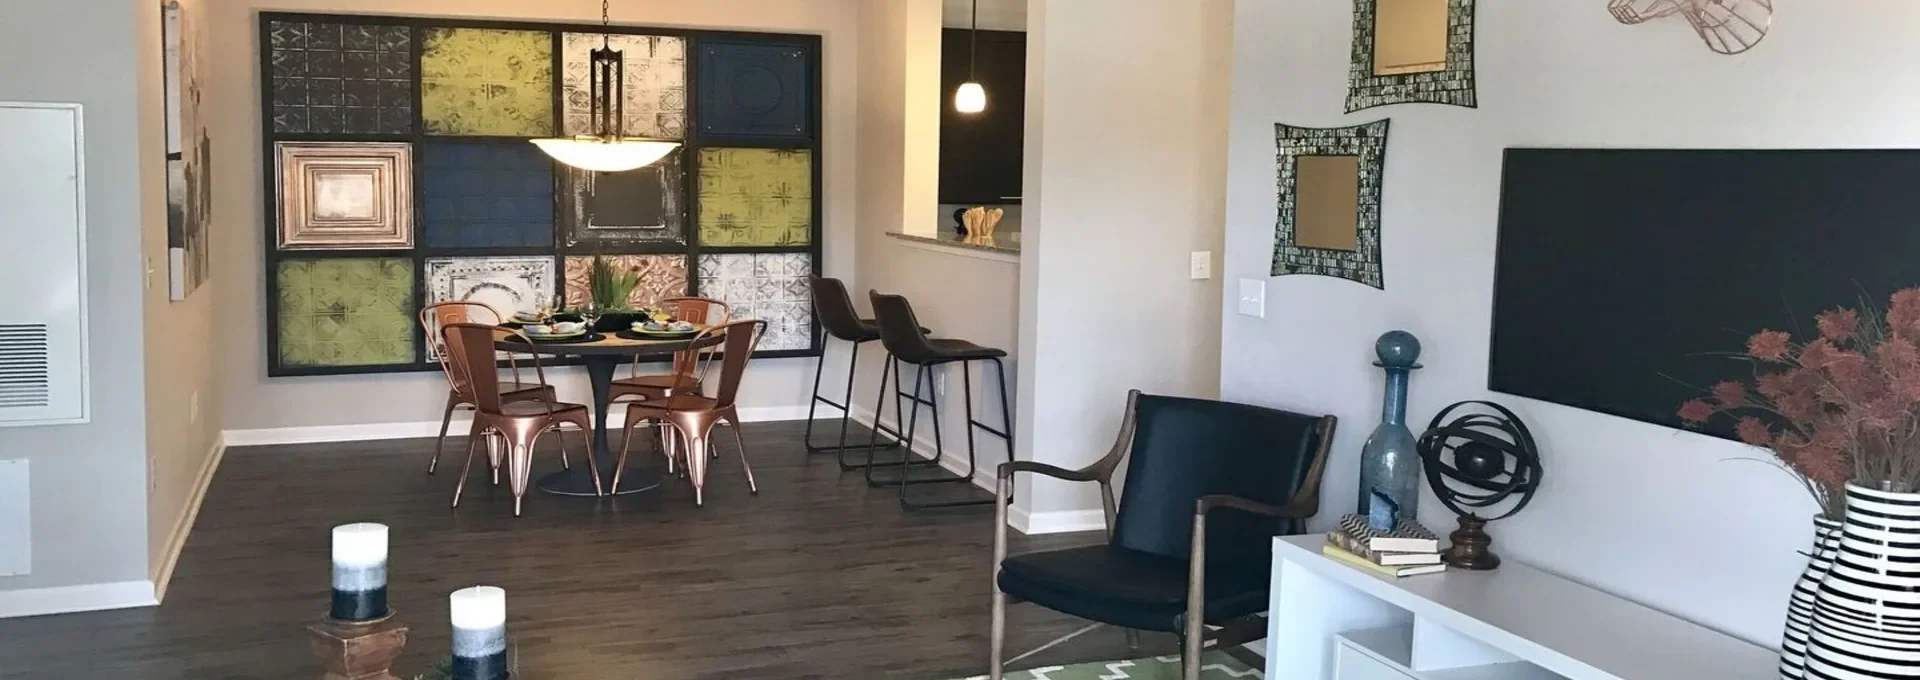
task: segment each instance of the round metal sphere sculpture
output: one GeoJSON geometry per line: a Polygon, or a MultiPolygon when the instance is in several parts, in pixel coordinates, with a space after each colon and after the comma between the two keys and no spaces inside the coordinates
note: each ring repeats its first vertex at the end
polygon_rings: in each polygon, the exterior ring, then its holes
{"type": "Polygon", "coordinates": [[[1479,570],[1496,569],[1501,559],[1489,549],[1493,539],[1485,532],[1485,523],[1515,514],[1529,503],[1539,487],[1543,472],[1538,447],[1524,423],[1510,410],[1489,401],[1459,401],[1438,412],[1416,444],[1429,485],[1437,499],[1459,516],[1459,527],[1450,535],[1451,545],[1443,554],[1443,561],[1458,568],[1479,570]],[[1481,515],[1491,508],[1512,502],[1509,507],[1497,514],[1481,515]],[[1449,421],[1457,410],[1461,414],[1449,421]]]}

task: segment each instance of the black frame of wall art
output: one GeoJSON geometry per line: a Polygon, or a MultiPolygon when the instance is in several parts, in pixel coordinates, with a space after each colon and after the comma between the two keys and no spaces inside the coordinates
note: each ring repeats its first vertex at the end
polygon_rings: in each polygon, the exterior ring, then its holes
{"type": "MultiPolygon", "coordinates": [[[[259,12],[258,17],[262,196],[266,352],[269,377],[439,371],[439,362],[429,358],[426,340],[416,318],[427,299],[426,259],[447,257],[548,256],[554,258],[554,293],[565,292],[566,257],[598,255],[679,255],[685,258],[688,295],[700,295],[699,261],[704,254],[807,254],[813,275],[819,276],[823,265],[823,103],[822,36],[814,34],[768,33],[585,23],[510,21],[389,15],[259,12]],[[425,30],[464,28],[549,32],[552,40],[552,133],[564,130],[563,35],[575,33],[677,37],[685,40],[686,123],[681,148],[674,150],[682,165],[680,214],[686,242],[626,243],[615,245],[568,245],[561,215],[571,197],[563,194],[568,167],[554,162],[552,243],[530,247],[432,247],[423,238],[422,158],[417,150],[433,142],[527,142],[528,137],[480,135],[427,134],[421,69],[425,30]],[[270,36],[274,21],[408,27],[411,33],[412,130],[406,134],[284,133],[274,131],[273,50],[270,36]],[[414,245],[408,248],[283,250],[278,246],[280,198],[276,146],[277,142],[407,142],[415,149],[412,165],[414,245]],[[414,360],[407,364],[284,366],[281,358],[279,266],[283,260],[316,260],[333,258],[403,258],[413,266],[414,360]],[[745,148],[811,152],[811,227],[807,245],[706,246],[700,242],[698,158],[702,149],[745,148]],[[809,78],[805,94],[807,125],[801,136],[757,136],[702,133],[696,84],[700,82],[699,46],[710,41],[788,46],[802,49],[809,78]]],[[[808,345],[805,349],[761,350],[756,358],[818,357],[822,350],[818,322],[809,309],[808,345]]],[[[540,359],[547,365],[578,365],[579,359],[547,356],[540,359]]]]}

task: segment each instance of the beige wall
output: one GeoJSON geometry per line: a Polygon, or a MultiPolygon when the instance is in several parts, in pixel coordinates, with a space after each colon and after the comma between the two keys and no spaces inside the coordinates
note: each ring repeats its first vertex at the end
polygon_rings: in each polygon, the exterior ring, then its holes
{"type": "MultiPolygon", "coordinates": [[[[215,197],[216,214],[227,218],[216,224],[214,265],[226,284],[219,287],[216,307],[223,428],[229,430],[371,423],[438,421],[445,392],[444,379],[433,373],[268,379],[266,375],[261,166],[256,10],[435,15],[509,19],[598,22],[600,3],[589,0],[516,1],[512,0],[212,0],[214,30],[224,37],[213,49],[215,91],[211,124],[233,142],[216,145],[214,166],[221,169],[222,184],[215,197]]],[[[855,64],[858,3],[850,0],[653,0],[615,4],[615,19],[620,23],[807,33],[824,35],[824,273],[851,277],[854,262],[855,64]]],[[[760,361],[750,370],[741,397],[743,407],[771,416],[806,406],[813,365],[811,358],[760,361]]],[[[585,399],[584,376],[572,368],[558,379],[564,398],[585,399]]]]}
{"type": "MultiPolygon", "coordinates": [[[[1033,0],[1029,5],[1028,101],[1023,212],[1026,221],[1039,226],[1025,230],[1021,263],[1019,449],[1024,457],[1068,467],[1084,466],[1111,446],[1128,389],[1205,397],[1218,394],[1221,281],[1188,279],[1189,251],[1220,251],[1223,229],[1225,138],[1233,4],[1228,0],[1086,2],[1082,0],[1033,0]]],[[[1027,495],[1033,513],[1097,511],[1098,490],[1040,479],[1027,495]]]]}
{"type": "MultiPolygon", "coordinates": [[[[29,460],[31,480],[32,573],[0,579],[0,605],[6,591],[115,583],[137,587],[149,579],[145,439],[146,415],[143,403],[142,306],[151,293],[143,291],[143,256],[155,234],[158,205],[143,193],[143,184],[161,182],[160,157],[146,152],[142,137],[157,137],[160,129],[148,119],[145,79],[158,70],[141,50],[160,29],[152,13],[121,0],[75,0],[60,3],[10,2],[0,12],[0,99],[83,104],[90,347],[90,424],[0,428],[0,458],[29,460]]],[[[164,257],[154,292],[165,298],[164,257]]]]}
{"type": "MultiPolygon", "coordinates": [[[[865,0],[862,35],[873,36],[861,44],[861,119],[858,281],[848,282],[857,309],[869,310],[868,289],[907,296],[921,322],[939,337],[962,338],[1011,352],[1015,349],[1018,306],[1018,263],[995,260],[907,242],[885,235],[889,231],[933,232],[937,197],[940,105],[940,0],[865,0]]],[[[939,372],[942,437],[949,457],[964,462],[966,435],[959,367],[950,365],[939,372]]],[[[874,409],[884,352],[876,342],[863,347],[862,365],[853,390],[856,412],[869,415],[874,409]]],[[[997,428],[1001,425],[995,372],[983,365],[973,366],[976,418],[997,428]]],[[[978,432],[979,474],[989,476],[1008,451],[998,438],[978,432]]],[[[836,342],[826,363],[830,374],[822,390],[838,395],[844,384],[848,346],[836,342]]],[[[934,445],[931,413],[923,407],[915,436],[925,448],[934,445]]],[[[886,420],[894,420],[894,409],[889,399],[886,420]]],[[[902,387],[911,390],[912,372],[902,387]]]]}
{"type": "MultiPolygon", "coordinates": [[[[164,97],[161,61],[161,37],[158,30],[138,31],[141,60],[139,91],[141,140],[140,150],[141,204],[144,260],[152,264],[152,283],[145,289],[145,393],[149,487],[147,520],[149,568],[157,582],[169,566],[170,552],[183,540],[202,477],[209,472],[218,435],[219,407],[212,367],[214,350],[213,321],[215,289],[232,275],[216,268],[211,279],[182,302],[169,300],[164,171],[164,97]]],[[[159,3],[137,3],[143,27],[160,27],[159,3]]],[[[206,0],[180,0],[190,15],[205,18],[206,0]]],[[[210,131],[216,145],[238,143],[232,132],[210,131]]],[[[235,221],[235,216],[214,213],[215,224],[235,221]]],[[[213,45],[210,35],[202,47],[213,45]]]]}

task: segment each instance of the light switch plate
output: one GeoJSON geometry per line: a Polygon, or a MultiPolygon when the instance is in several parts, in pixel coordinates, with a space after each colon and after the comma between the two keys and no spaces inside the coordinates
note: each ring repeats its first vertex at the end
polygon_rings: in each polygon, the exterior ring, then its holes
{"type": "Polygon", "coordinates": [[[1260,318],[1264,318],[1265,303],[1265,281],[1257,279],[1243,278],[1239,280],[1238,303],[1238,314],[1260,318]]]}
{"type": "Polygon", "coordinates": [[[1190,278],[1194,280],[1204,280],[1211,278],[1211,251],[1193,251],[1190,256],[1190,278]]]}

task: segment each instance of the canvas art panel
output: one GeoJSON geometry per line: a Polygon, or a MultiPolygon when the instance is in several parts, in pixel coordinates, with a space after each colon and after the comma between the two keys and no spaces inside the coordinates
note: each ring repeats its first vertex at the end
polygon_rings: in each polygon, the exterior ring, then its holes
{"type": "Polygon", "coordinates": [[[413,214],[411,146],[406,143],[281,142],[275,145],[279,168],[276,191],[280,202],[278,246],[284,250],[311,249],[382,249],[407,248],[413,245],[413,214]]]}
{"type": "Polygon", "coordinates": [[[591,100],[589,69],[591,51],[605,45],[622,53],[624,68],[622,114],[625,135],[662,139],[682,139],[686,134],[686,40],[680,37],[565,33],[562,37],[562,79],[563,135],[594,134],[590,118],[591,100]]]}
{"type": "Polygon", "coordinates": [[[167,176],[167,192],[169,299],[176,301],[184,300],[210,277],[210,247],[208,243],[211,201],[210,141],[201,112],[204,76],[201,39],[197,19],[178,2],[166,2],[162,8],[165,149],[167,176]]]}
{"type": "MultiPolygon", "coordinates": [[[[687,256],[676,255],[602,255],[612,266],[638,274],[639,283],[630,294],[626,304],[635,309],[657,305],[663,299],[688,295],[687,256]]],[[[583,305],[591,299],[589,277],[593,256],[567,256],[565,260],[565,303],[570,306],[583,305]]]]}
{"type": "Polygon", "coordinates": [[[769,324],[758,348],[771,351],[811,349],[814,335],[811,301],[810,278],[813,273],[811,255],[804,253],[730,254],[702,254],[698,264],[699,288],[703,295],[728,302],[734,319],[763,319],[769,324]]]}

